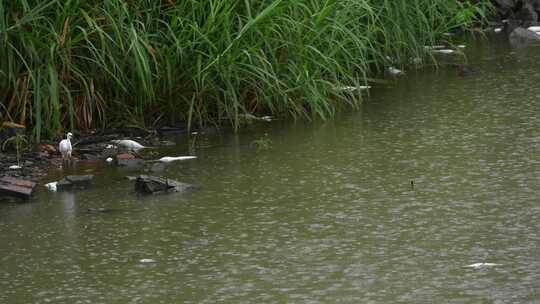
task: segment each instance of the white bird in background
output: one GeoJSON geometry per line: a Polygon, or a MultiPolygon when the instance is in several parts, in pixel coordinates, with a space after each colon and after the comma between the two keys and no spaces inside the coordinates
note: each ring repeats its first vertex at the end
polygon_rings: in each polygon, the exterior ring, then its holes
{"type": "Polygon", "coordinates": [[[123,139],[125,140],[114,140],[110,141],[118,145],[126,148],[129,150],[135,151],[136,152],[141,149],[146,148],[148,148],[135,141],[131,140],[127,140],[123,139]]]}
{"type": "Polygon", "coordinates": [[[73,136],[73,134],[69,132],[68,132],[66,138],[67,136],[67,138],[60,141],[59,146],[59,150],[62,155],[62,158],[63,162],[67,162],[65,161],[71,162],[72,146],[70,141],[73,136]]]}

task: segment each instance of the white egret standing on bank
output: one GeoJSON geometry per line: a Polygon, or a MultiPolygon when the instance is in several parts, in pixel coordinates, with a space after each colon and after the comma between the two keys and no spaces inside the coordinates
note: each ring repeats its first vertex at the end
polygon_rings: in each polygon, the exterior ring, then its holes
{"type": "Polygon", "coordinates": [[[69,132],[68,132],[66,138],[67,136],[67,138],[60,141],[59,146],[59,150],[62,156],[63,165],[66,161],[70,163],[71,163],[72,146],[70,141],[73,136],[73,134],[69,132]]]}

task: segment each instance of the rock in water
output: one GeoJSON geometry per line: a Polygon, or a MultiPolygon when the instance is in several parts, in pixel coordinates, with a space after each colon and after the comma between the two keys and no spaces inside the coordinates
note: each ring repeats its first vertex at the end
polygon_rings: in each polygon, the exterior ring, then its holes
{"type": "Polygon", "coordinates": [[[155,163],[151,166],[150,171],[153,172],[160,172],[164,171],[166,166],[165,165],[164,163],[155,163]]]}
{"type": "Polygon", "coordinates": [[[536,32],[520,27],[517,28],[513,30],[509,37],[510,43],[513,47],[518,48],[523,48],[532,45],[532,44],[540,42],[540,35],[536,34],[536,32]]]}
{"type": "Polygon", "coordinates": [[[135,190],[140,193],[149,194],[163,193],[170,192],[187,192],[195,189],[193,185],[183,183],[170,179],[158,177],[144,175],[140,175],[135,182],[135,190]]]}
{"type": "Polygon", "coordinates": [[[84,189],[90,187],[93,177],[93,175],[68,175],[70,176],[66,176],[63,180],[58,181],[56,186],[59,191],[69,190],[76,189],[84,189]]]}

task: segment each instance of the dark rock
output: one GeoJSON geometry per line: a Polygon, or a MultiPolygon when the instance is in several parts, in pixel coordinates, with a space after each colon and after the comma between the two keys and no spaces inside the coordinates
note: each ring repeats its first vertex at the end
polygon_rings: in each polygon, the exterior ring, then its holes
{"type": "Polygon", "coordinates": [[[129,169],[136,169],[142,166],[143,164],[143,160],[139,159],[131,159],[127,160],[118,160],[117,162],[119,166],[121,166],[125,167],[129,169]]]}
{"type": "Polygon", "coordinates": [[[540,0],[530,0],[528,1],[531,6],[532,4],[532,6],[537,12],[540,11],[540,0]]]}
{"type": "Polygon", "coordinates": [[[76,189],[84,189],[90,187],[93,177],[93,175],[70,175],[57,182],[57,190],[60,191],[76,189]]]}
{"type": "Polygon", "coordinates": [[[515,13],[514,18],[515,19],[525,22],[533,22],[538,21],[538,14],[531,3],[526,3],[515,13]]]}
{"type": "Polygon", "coordinates": [[[512,31],[509,38],[510,42],[510,43],[513,47],[518,48],[523,48],[531,45],[540,41],[540,35],[539,35],[534,32],[524,28],[519,27],[512,31]]]}
{"type": "Polygon", "coordinates": [[[463,77],[467,77],[472,76],[476,74],[476,70],[471,67],[471,66],[463,64],[460,64],[456,65],[456,68],[458,76],[463,77]]]}
{"type": "Polygon", "coordinates": [[[31,181],[19,179],[12,177],[6,177],[8,176],[0,178],[0,193],[12,196],[23,198],[29,198],[32,194],[35,188],[36,183],[31,181]]]}
{"type": "Polygon", "coordinates": [[[140,175],[136,180],[135,185],[135,190],[140,193],[149,194],[163,193],[170,192],[187,192],[193,190],[196,188],[192,185],[179,182],[174,180],[158,177],[144,175],[140,175]]]}
{"type": "Polygon", "coordinates": [[[98,157],[96,155],[88,153],[84,153],[81,158],[84,160],[97,161],[98,159],[98,157]]]}

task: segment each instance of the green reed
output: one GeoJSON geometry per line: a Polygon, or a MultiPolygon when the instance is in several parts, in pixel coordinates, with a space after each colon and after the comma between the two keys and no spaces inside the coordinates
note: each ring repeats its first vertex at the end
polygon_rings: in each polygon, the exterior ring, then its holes
{"type": "Polygon", "coordinates": [[[482,19],[489,8],[488,1],[410,0],[188,0],[91,1],[79,0],[59,1],[13,0],[0,2],[0,101],[18,121],[31,127],[33,140],[56,136],[66,130],[124,126],[150,126],[184,121],[191,126],[209,122],[225,120],[238,127],[239,115],[249,113],[328,118],[341,108],[358,106],[363,98],[359,92],[352,94],[338,89],[344,86],[364,85],[386,65],[390,64],[388,56],[398,61],[392,64],[406,65],[408,58],[428,56],[423,45],[432,45],[444,38],[444,33],[470,27],[475,22],[482,19]]]}

